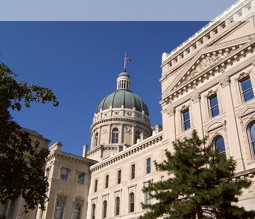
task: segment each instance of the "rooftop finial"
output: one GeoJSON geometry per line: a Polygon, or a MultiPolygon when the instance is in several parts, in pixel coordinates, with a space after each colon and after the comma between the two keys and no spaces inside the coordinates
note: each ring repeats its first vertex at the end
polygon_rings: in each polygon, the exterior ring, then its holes
{"type": "Polygon", "coordinates": [[[127,63],[131,62],[131,61],[127,56],[125,52],[124,63],[123,73],[124,72],[126,72],[126,67],[127,63]]]}

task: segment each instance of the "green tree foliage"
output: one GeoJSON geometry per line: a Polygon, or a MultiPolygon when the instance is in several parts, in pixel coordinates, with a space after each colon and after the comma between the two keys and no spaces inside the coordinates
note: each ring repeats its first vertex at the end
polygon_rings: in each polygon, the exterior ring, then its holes
{"type": "Polygon", "coordinates": [[[219,151],[215,149],[213,145],[206,146],[206,139],[200,139],[194,130],[190,138],[186,138],[182,141],[178,140],[173,143],[174,153],[166,151],[166,160],[161,163],[154,162],[158,171],[167,171],[169,175],[168,180],[151,183],[143,189],[143,192],[151,194],[151,197],[155,200],[155,204],[142,204],[143,209],[148,211],[140,218],[147,219],[152,219],[160,217],[167,219],[193,219],[218,218],[220,219],[255,218],[255,211],[244,211],[246,210],[233,204],[237,202],[243,188],[248,188],[252,183],[246,179],[235,178],[234,175],[236,164],[233,158],[226,159],[225,155],[220,155],[219,151]]]}
{"type": "Polygon", "coordinates": [[[46,194],[48,185],[43,168],[45,164],[45,160],[48,154],[48,149],[42,149],[38,142],[34,142],[30,139],[29,134],[26,130],[21,128],[12,118],[11,113],[14,109],[20,111],[22,107],[30,107],[31,102],[38,102],[42,103],[51,102],[56,106],[58,105],[58,101],[50,89],[38,86],[39,85],[29,85],[25,82],[16,82],[16,75],[4,64],[0,64],[0,202],[4,203],[8,200],[13,200],[22,195],[26,203],[26,210],[30,209],[34,209],[36,205],[40,205],[43,210],[44,206],[44,203],[47,198],[46,194]]]}

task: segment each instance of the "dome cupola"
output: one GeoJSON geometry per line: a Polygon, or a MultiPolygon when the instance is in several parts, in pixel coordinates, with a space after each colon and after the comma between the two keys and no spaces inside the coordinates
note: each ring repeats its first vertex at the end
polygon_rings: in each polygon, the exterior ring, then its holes
{"type": "Polygon", "coordinates": [[[112,108],[120,108],[135,109],[135,110],[145,114],[147,116],[149,116],[149,114],[147,106],[141,98],[130,90],[131,80],[130,75],[126,72],[125,68],[119,75],[117,79],[117,90],[103,98],[101,102],[99,104],[96,110],[96,113],[99,113],[101,109],[103,111],[112,108]]]}
{"type": "Polygon", "coordinates": [[[91,127],[91,149],[88,154],[88,157],[92,159],[99,160],[104,159],[114,154],[119,152],[125,148],[137,143],[139,138],[140,141],[152,135],[152,132],[147,105],[145,103],[139,96],[131,91],[131,76],[127,73],[125,65],[123,71],[117,76],[117,87],[116,91],[104,97],[100,102],[96,109],[91,127]]]}

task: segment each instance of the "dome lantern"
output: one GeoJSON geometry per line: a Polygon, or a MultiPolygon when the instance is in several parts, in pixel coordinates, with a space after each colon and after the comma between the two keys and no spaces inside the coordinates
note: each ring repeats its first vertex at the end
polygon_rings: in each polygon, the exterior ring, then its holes
{"type": "Polygon", "coordinates": [[[126,72],[126,68],[124,68],[122,72],[119,75],[117,79],[117,90],[123,89],[126,90],[130,90],[130,83],[131,85],[130,75],[126,72]]]}

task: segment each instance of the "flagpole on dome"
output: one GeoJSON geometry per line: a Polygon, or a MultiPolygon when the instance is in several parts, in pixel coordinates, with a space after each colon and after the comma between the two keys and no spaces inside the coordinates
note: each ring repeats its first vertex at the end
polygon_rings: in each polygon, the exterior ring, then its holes
{"type": "Polygon", "coordinates": [[[127,63],[131,62],[131,61],[127,56],[125,52],[124,62],[124,66],[123,71],[126,72],[126,67],[127,63]]]}

